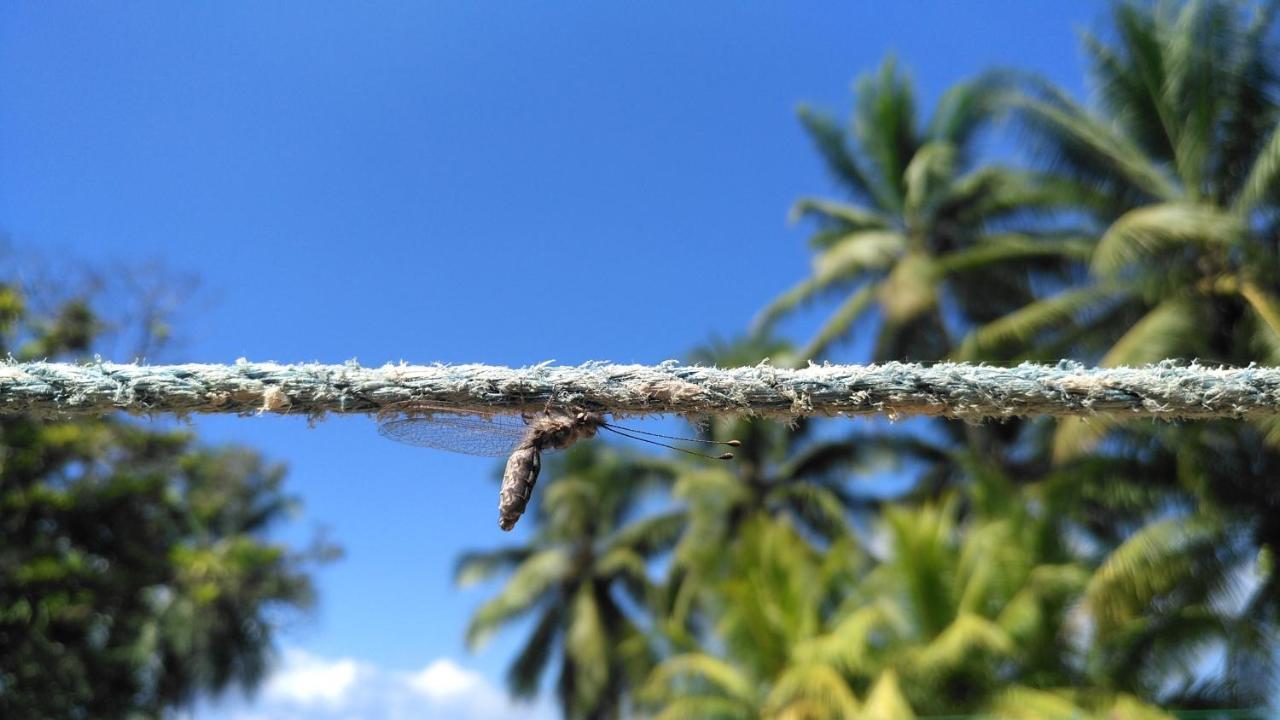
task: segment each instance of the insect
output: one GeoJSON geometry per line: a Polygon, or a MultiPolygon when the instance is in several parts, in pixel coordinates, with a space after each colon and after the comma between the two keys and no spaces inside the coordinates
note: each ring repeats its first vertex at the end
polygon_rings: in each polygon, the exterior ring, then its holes
{"type": "Polygon", "coordinates": [[[400,403],[378,413],[378,431],[385,437],[407,444],[483,456],[509,455],[502,478],[499,506],[499,527],[505,531],[511,530],[525,511],[540,471],[542,452],[566,449],[579,440],[592,438],[601,430],[697,456],[720,460],[731,460],[734,456],[729,452],[713,456],[676,447],[641,436],[736,447],[740,445],[738,440],[721,441],[681,438],[621,427],[606,421],[603,414],[592,412],[560,412],[550,410],[535,416],[471,415],[460,413],[457,408],[416,403],[400,403]]]}

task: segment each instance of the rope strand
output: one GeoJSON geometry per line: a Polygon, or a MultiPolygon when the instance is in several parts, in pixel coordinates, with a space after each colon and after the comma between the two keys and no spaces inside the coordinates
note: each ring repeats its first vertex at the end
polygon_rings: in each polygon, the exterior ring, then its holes
{"type": "Polygon", "coordinates": [[[328,413],[371,413],[393,403],[410,401],[449,406],[458,412],[481,414],[539,412],[552,405],[627,416],[669,413],[692,415],[750,415],[779,418],[832,415],[942,416],[975,420],[1037,415],[1084,416],[1103,414],[1166,419],[1265,417],[1280,415],[1280,367],[1225,368],[1169,361],[1141,368],[1087,368],[1074,362],[1006,367],[945,363],[932,364],[823,365],[794,370],[762,365],[729,369],[682,365],[672,361],[653,366],[589,363],[578,366],[400,365],[366,368],[353,363],[340,365],[255,363],[174,365],[27,363],[0,363],[0,412],[54,416],[121,411],[138,414],[171,413],[305,414],[316,419],[328,413]]]}

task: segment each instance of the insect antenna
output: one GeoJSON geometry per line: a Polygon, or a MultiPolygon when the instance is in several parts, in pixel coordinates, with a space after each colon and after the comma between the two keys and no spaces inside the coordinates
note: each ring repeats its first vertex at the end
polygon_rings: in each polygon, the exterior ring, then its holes
{"type": "Polygon", "coordinates": [[[742,444],[734,438],[728,441],[723,441],[695,438],[688,438],[657,433],[627,427],[623,427],[609,423],[601,423],[602,426],[615,430],[622,430],[631,433],[677,441],[719,445],[723,445],[731,447],[738,447],[742,444]]]}
{"type": "MultiPolygon", "coordinates": [[[[624,429],[608,424],[601,424],[601,427],[614,433],[635,440],[671,449],[688,454],[709,459],[724,460],[730,460],[734,458],[733,453],[724,453],[718,456],[711,455],[689,450],[631,434],[631,432],[642,432],[624,429]]],[[[724,442],[715,443],[735,446],[741,445],[737,440],[724,442]]],[[[650,435],[654,435],[658,437],[669,437],[652,433],[643,433],[650,435]]],[[[715,441],[701,441],[705,442],[717,442],[715,441]]]]}

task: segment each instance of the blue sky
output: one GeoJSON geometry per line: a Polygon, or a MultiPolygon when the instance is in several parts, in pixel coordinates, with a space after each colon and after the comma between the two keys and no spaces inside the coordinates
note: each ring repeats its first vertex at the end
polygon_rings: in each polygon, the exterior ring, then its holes
{"type": "MultiPolygon", "coordinates": [[[[312,3],[7,3],[0,7],[0,229],[21,253],[91,264],[162,262],[202,277],[204,289],[181,313],[181,342],[153,361],[290,361],[574,363],[592,359],[650,363],[680,356],[713,333],[732,336],[765,302],[807,272],[804,230],[785,223],[792,200],[831,189],[794,118],[800,102],[848,114],[851,80],[895,52],[929,103],[950,84],[997,64],[1039,71],[1078,93],[1083,69],[1075,30],[1100,20],[1099,2],[919,2],[905,3],[312,3]]],[[[368,418],[333,418],[310,428],[304,418],[211,418],[193,423],[207,441],[245,443],[290,466],[289,486],[306,509],[281,535],[300,543],[321,527],[346,548],[347,558],[319,572],[319,611],[283,632],[281,670],[257,698],[200,706],[196,718],[494,717],[509,711],[495,690],[519,634],[507,633],[474,655],[461,644],[466,618],[491,588],[456,590],[449,576],[458,551],[521,539],[497,532],[492,461],[398,446],[378,438],[368,418]]],[[[799,336],[812,323],[803,319],[789,328],[799,336]]]]}

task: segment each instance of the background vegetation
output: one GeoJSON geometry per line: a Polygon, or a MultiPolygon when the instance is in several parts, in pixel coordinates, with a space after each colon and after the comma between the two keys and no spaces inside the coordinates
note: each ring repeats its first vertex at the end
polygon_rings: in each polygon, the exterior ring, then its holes
{"type": "MultiPolygon", "coordinates": [[[[538,693],[549,672],[565,718],[891,718],[962,713],[1015,717],[1164,717],[1173,712],[1264,707],[1275,697],[1278,594],[1275,566],[1280,434],[1277,421],[1161,425],[1041,420],[972,426],[944,420],[909,430],[841,436],[747,420],[714,420],[702,431],[745,443],[731,466],[578,447],[553,466],[533,516],[538,532],[528,545],[468,554],[458,564],[460,582],[501,574],[506,583],[475,615],[466,637],[474,644],[515,619],[535,617],[527,643],[509,666],[509,689],[523,697],[538,693]],[[884,502],[859,491],[862,476],[887,458],[915,479],[901,496],[884,502]]],[[[1005,68],[955,86],[928,113],[919,107],[909,76],[893,58],[858,81],[849,122],[806,108],[799,117],[834,179],[836,195],[797,201],[793,216],[812,227],[813,272],[763,310],[749,335],[695,351],[690,359],[725,364],[845,359],[839,345],[856,333],[874,333],[873,359],[1007,361],[1071,359],[1104,366],[1179,361],[1280,364],[1280,80],[1273,3],[1117,3],[1102,35],[1084,34],[1094,98],[1084,105],[1039,78],[1005,68]],[[797,349],[770,335],[779,320],[814,303],[833,308],[817,334],[797,349]],[[992,138],[1018,148],[1012,160],[996,163],[987,157],[992,138]]]]}
{"type": "MultiPolygon", "coordinates": [[[[526,545],[470,551],[458,560],[458,581],[502,580],[465,630],[472,646],[513,624],[528,632],[509,665],[508,686],[517,697],[553,692],[566,718],[894,718],[966,714],[1006,717],[1257,717],[1275,698],[1280,589],[1275,557],[1280,536],[1280,421],[1151,424],[1034,420],[972,425],[938,420],[889,432],[805,422],[789,427],[746,419],[714,419],[697,431],[744,442],[738,460],[729,465],[619,451],[599,442],[576,447],[550,464],[528,520],[536,528],[526,545]],[[894,498],[868,492],[866,478],[889,465],[912,481],[894,498]]],[[[811,230],[812,271],[769,305],[743,334],[690,351],[689,360],[726,365],[842,360],[1080,361],[1101,366],[1174,361],[1280,365],[1280,73],[1274,2],[1118,2],[1101,33],[1083,35],[1094,96],[1086,103],[1017,68],[996,69],[952,88],[931,108],[921,108],[905,65],[891,58],[858,80],[848,121],[806,107],[799,118],[833,179],[832,196],[797,200],[793,217],[811,230]],[[813,337],[785,339],[785,320],[807,310],[827,318],[813,337]],[[874,336],[871,358],[847,356],[847,339],[874,336]]],[[[334,555],[324,542],[300,553],[268,537],[294,501],[281,491],[283,470],[246,449],[205,447],[187,433],[111,419],[0,418],[0,718],[142,718],[173,714],[198,696],[261,680],[282,618],[311,604],[311,564],[334,555]]],[[[33,304],[31,288],[0,284],[0,350],[19,358],[83,359],[114,331],[88,294],[33,304]]],[[[168,336],[163,296],[143,292],[128,311],[150,353],[168,336]]]]}
{"type": "MultiPolygon", "coordinates": [[[[321,541],[301,553],[265,537],[270,527],[289,515],[294,501],[281,491],[284,470],[245,448],[201,446],[187,431],[160,429],[114,418],[61,420],[7,415],[0,419],[0,718],[157,718],[189,704],[197,695],[257,684],[269,669],[276,629],[292,612],[308,608],[313,600],[310,565],[334,557],[337,549],[321,541]]],[[[78,291],[51,294],[43,287],[32,301],[17,285],[0,284],[0,351],[16,358],[84,360],[107,337],[154,348],[167,336],[166,307],[129,287],[115,289],[137,305],[120,322],[94,311],[94,300],[115,295],[89,283],[78,291]]]]}

